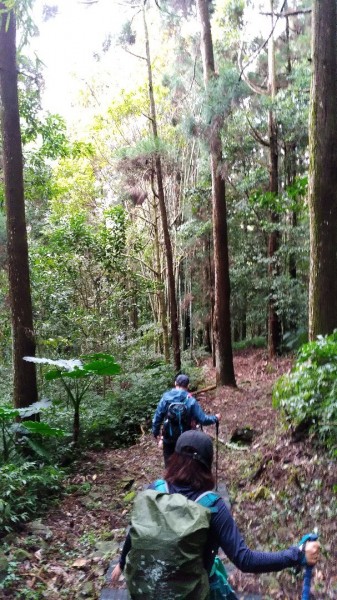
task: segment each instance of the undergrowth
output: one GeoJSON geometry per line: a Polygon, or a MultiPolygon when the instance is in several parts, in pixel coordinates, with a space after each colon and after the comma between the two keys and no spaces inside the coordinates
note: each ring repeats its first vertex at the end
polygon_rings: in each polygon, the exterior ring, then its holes
{"type": "Polygon", "coordinates": [[[290,373],[282,376],[274,386],[273,395],[273,406],[281,410],[285,421],[296,426],[304,422],[308,423],[313,431],[336,457],[337,455],[337,330],[330,336],[318,336],[317,340],[302,346],[298,353],[297,359],[290,373]]]}

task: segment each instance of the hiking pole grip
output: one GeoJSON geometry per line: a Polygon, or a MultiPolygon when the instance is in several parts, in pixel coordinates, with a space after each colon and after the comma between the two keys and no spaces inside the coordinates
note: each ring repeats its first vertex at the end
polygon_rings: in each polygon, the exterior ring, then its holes
{"type": "Polygon", "coordinates": [[[312,573],[313,567],[309,566],[307,566],[305,570],[302,592],[302,600],[309,600],[310,598],[310,593],[311,583],[312,573]]]}
{"type": "MultiPolygon", "coordinates": [[[[313,570],[313,566],[311,566],[307,565],[305,570],[303,583],[302,594],[301,600],[310,600],[310,593],[312,574],[313,570]]],[[[318,536],[315,534],[307,534],[307,535],[303,537],[300,543],[301,544],[306,545],[304,544],[308,541],[314,541],[318,539],[318,536]]]]}

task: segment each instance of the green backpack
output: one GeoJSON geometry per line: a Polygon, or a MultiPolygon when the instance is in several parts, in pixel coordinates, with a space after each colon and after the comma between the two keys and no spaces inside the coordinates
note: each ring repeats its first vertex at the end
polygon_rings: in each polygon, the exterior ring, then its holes
{"type": "Polygon", "coordinates": [[[138,494],[136,498],[132,515],[130,532],[131,538],[131,549],[128,554],[124,573],[128,590],[133,600],[205,600],[209,598],[209,586],[208,575],[203,564],[203,552],[207,538],[212,511],[216,510],[214,505],[220,495],[208,491],[194,501],[188,499],[180,493],[169,494],[166,482],[159,479],[155,485],[156,489],[147,490],[138,494]]]}

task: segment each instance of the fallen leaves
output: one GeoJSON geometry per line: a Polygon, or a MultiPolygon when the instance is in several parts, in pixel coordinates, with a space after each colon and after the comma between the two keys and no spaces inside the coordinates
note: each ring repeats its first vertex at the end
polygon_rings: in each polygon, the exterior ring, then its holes
{"type": "Polygon", "coordinates": [[[84,558],[79,558],[73,562],[72,567],[82,569],[87,569],[90,563],[91,562],[84,558]]]}
{"type": "MultiPolygon", "coordinates": [[[[318,452],[314,453],[309,443],[292,444],[290,436],[280,426],[278,413],[272,408],[270,396],[272,384],[278,376],[289,368],[290,359],[277,359],[269,369],[264,351],[238,353],[234,358],[236,373],[243,373],[236,390],[222,386],[199,401],[208,413],[221,412],[218,476],[220,482],[225,481],[230,492],[233,511],[246,538],[252,548],[275,549],[295,543],[312,526],[318,525],[324,551],[321,563],[315,573],[314,583],[316,600],[337,598],[337,584],[336,561],[332,559],[337,543],[336,494],[333,490],[336,483],[336,463],[318,452]],[[237,427],[254,429],[257,433],[248,450],[227,443],[231,434],[237,427]]],[[[18,576],[8,591],[7,598],[26,598],[20,590],[29,588],[40,600],[77,600],[81,598],[97,599],[106,583],[105,576],[110,560],[116,557],[124,538],[135,493],[163,474],[162,455],[148,434],[132,447],[95,453],[88,452],[77,466],[77,471],[66,481],[66,494],[61,504],[51,509],[44,519],[26,525],[21,534],[4,541],[6,566],[14,558],[14,549],[22,548],[26,553],[17,569],[18,576]]],[[[241,573],[234,569],[231,576],[238,592],[260,592],[263,598],[296,600],[299,596],[300,579],[295,580],[291,572],[258,576],[241,573]]],[[[210,361],[204,366],[208,381],[213,382],[216,376],[210,361]]],[[[214,436],[215,428],[211,426],[204,430],[214,436]]]]}

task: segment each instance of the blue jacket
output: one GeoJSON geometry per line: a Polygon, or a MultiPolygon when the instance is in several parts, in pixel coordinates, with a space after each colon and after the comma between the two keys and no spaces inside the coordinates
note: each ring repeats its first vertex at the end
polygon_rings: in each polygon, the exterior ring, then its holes
{"type": "MultiPolygon", "coordinates": [[[[299,548],[295,546],[281,551],[271,552],[254,551],[248,548],[229,509],[221,497],[216,503],[217,511],[212,513],[209,534],[204,553],[204,562],[206,570],[209,572],[213,564],[214,558],[220,547],[235,566],[243,572],[256,573],[262,573],[278,571],[288,567],[296,567],[301,565],[303,555],[299,548]]],[[[169,493],[181,493],[189,499],[194,501],[200,494],[200,492],[177,484],[169,484],[169,493]]],[[[150,488],[155,486],[151,483],[150,488]]]]}
{"type": "Polygon", "coordinates": [[[213,415],[206,415],[197,401],[188,391],[174,388],[169,391],[165,392],[158,405],[152,422],[152,433],[156,438],[160,433],[160,429],[166,415],[170,403],[175,402],[185,402],[190,414],[190,420],[202,425],[210,425],[217,422],[217,417],[213,415]]]}

